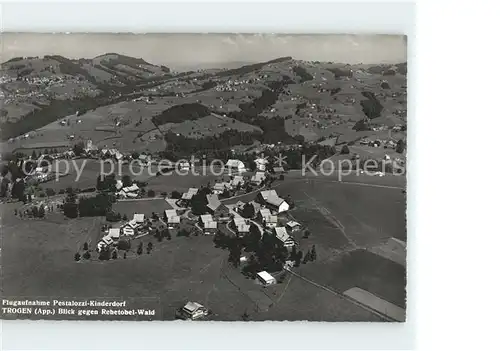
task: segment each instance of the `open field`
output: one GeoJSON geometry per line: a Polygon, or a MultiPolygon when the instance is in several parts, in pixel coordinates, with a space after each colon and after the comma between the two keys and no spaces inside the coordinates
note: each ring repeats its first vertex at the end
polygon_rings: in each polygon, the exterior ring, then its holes
{"type": "Polygon", "coordinates": [[[12,216],[12,205],[3,205],[3,245],[2,250],[4,296],[31,296],[84,298],[125,296],[132,298],[159,298],[161,302],[161,319],[173,319],[175,309],[190,300],[201,302],[214,312],[214,320],[241,320],[241,316],[247,311],[250,320],[272,319],[277,320],[298,319],[321,320],[378,320],[377,317],[362,309],[294,278],[287,286],[287,281],[268,290],[245,278],[236,270],[227,266],[227,252],[214,247],[211,236],[175,237],[170,241],[155,245],[151,254],[129,259],[105,262],[74,262],[73,256],[78,246],[99,228],[92,219],[64,220],[59,223],[37,221],[36,227],[29,221],[22,221],[12,216]],[[312,295],[317,297],[313,302],[312,295]],[[314,313],[321,310],[321,314],[314,313]]]}

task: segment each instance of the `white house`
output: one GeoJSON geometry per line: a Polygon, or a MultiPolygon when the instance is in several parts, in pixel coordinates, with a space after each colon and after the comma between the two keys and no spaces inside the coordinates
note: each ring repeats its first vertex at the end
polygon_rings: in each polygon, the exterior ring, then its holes
{"type": "Polygon", "coordinates": [[[108,236],[115,242],[119,240],[120,234],[120,228],[110,228],[108,232],[108,236]]]}
{"type": "Polygon", "coordinates": [[[196,188],[189,188],[187,192],[182,195],[182,199],[185,200],[191,200],[193,196],[197,194],[198,193],[198,189],[196,188]]]}
{"type": "Polygon", "coordinates": [[[239,184],[240,186],[244,184],[244,181],[243,176],[237,175],[238,176],[234,176],[230,184],[231,184],[232,187],[237,187],[239,184]]]}
{"type": "Polygon", "coordinates": [[[290,206],[289,205],[284,199],[280,198],[275,190],[267,190],[265,191],[261,191],[258,196],[258,200],[262,203],[264,203],[270,207],[272,209],[278,212],[279,213],[286,211],[288,211],[290,206]]]}
{"type": "Polygon", "coordinates": [[[135,234],[135,230],[129,226],[125,225],[122,229],[124,237],[125,236],[134,236],[135,234]]]}
{"type": "Polygon", "coordinates": [[[217,229],[217,222],[213,220],[213,219],[212,215],[208,214],[207,214],[199,216],[202,223],[205,234],[209,234],[214,233],[217,229]]]}
{"type": "Polygon", "coordinates": [[[262,208],[264,209],[260,209],[258,217],[263,222],[265,222],[265,226],[268,228],[273,228],[277,226],[278,220],[278,219],[276,215],[272,215],[269,209],[267,208],[262,208]]]}
{"type": "Polygon", "coordinates": [[[266,286],[276,284],[276,279],[266,271],[262,271],[258,273],[257,272],[257,277],[260,282],[264,285],[266,286]]]}
{"type": "Polygon", "coordinates": [[[143,224],[145,220],[145,215],[143,214],[139,214],[135,213],[133,219],[136,223],[141,224],[143,224]]]}
{"type": "Polygon", "coordinates": [[[208,315],[208,310],[202,305],[196,302],[188,302],[182,309],[183,314],[188,318],[193,320],[198,319],[207,315],[208,315]]]}
{"type": "Polygon", "coordinates": [[[301,226],[300,223],[299,223],[295,221],[290,221],[286,223],[286,227],[291,231],[294,232],[300,230],[301,226]]]}
{"type": "Polygon", "coordinates": [[[268,160],[264,158],[258,158],[254,160],[254,161],[256,165],[256,169],[259,171],[264,171],[266,170],[266,166],[268,162],[268,160]]]}
{"type": "Polygon", "coordinates": [[[170,210],[165,210],[165,214],[164,216],[166,220],[168,228],[171,229],[172,229],[180,224],[180,217],[175,209],[168,209],[170,210]]]}
{"type": "Polygon", "coordinates": [[[241,173],[246,171],[246,169],[244,164],[242,161],[234,159],[229,159],[226,164],[226,169],[230,172],[236,172],[241,173]]]}

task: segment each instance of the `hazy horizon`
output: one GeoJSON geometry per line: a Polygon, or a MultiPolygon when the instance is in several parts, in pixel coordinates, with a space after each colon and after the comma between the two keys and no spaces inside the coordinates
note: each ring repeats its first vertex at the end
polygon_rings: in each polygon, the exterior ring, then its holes
{"type": "Polygon", "coordinates": [[[183,70],[203,68],[222,68],[226,65],[245,64],[271,60],[279,57],[290,56],[297,60],[320,61],[329,61],[348,64],[386,64],[407,62],[407,48],[406,35],[363,35],[341,34],[210,34],[206,33],[194,34],[173,34],[151,33],[147,34],[119,33],[26,33],[3,32],[0,36],[2,48],[1,63],[18,56],[40,56],[58,54],[72,59],[89,58],[112,52],[143,59],[153,64],[167,66],[175,70],[183,70]]]}

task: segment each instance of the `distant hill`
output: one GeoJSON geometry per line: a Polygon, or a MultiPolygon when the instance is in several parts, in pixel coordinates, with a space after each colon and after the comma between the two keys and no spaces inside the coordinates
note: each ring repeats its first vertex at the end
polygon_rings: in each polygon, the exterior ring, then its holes
{"type": "Polygon", "coordinates": [[[352,65],[340,63],[295,60],[291,57],[283,57],[265,62],[243,64],[237,67],[214,68],[174,73],[170,68],[152,64],[144,60],[115,53],[107,53],[91,59],[70,59],[56,55],[26,58],[14,58],[2,64],[2,82],[0,86],[6,100],[0,112],[2,139],[6,140],[37,129],[64,117],[77,112],[84,124],[71,126],[71,133],[85,139],[96,126],[120,124],[115,141],[136,149],[138,144],[162,138],[162,134],[175,132],[178,138],[201,138],[222,133],[235,139],[231,131],[236,130],[244,134],[235,134],[250,144],[253,137],[264,143],[328,140],[335,136],[343,136],[341,140],[359,139],[359,126],[363,124],[363,130],[384,125],[406,124],[406,63],[390,65],[352,65]],[[215,113],[222,119],[213,118],[215,113]]]}

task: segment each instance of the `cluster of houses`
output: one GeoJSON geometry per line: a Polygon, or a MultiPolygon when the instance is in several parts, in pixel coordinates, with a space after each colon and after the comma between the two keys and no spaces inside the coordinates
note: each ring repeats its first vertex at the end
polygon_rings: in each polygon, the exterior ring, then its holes
{"type": "Polygon", "coordinates": [[[373,147],[382,147],[389,148],[393,149],[396,148],[397,143],[391,139],[385,140],[377,139],[373,140],[368,138],[364,138],[360,140],[360,145],[368,146],[373,147]]]}
{"type": "Polygon", "coordinates": [[[137,198],[139,194],[140,188],[135,183],[127,187],[123,187],[123,183],[121,180],[117,180],[116,183],[116,187],[117,193],[116,191],[116,196],[120,198],[137,198]]]}
{"type": "Polygon", "coordinates": [[[148,223],[145,218],[145,214],[134,214],[133,219],[132,219],[118,228],[109,228],[105,236],[98,242],[97,247],[97,251],[99,252],[103,249],[111,246],[116,245],[121,237],[131,238],[137,235],[144,234],[148,232],[148,223]]]}

